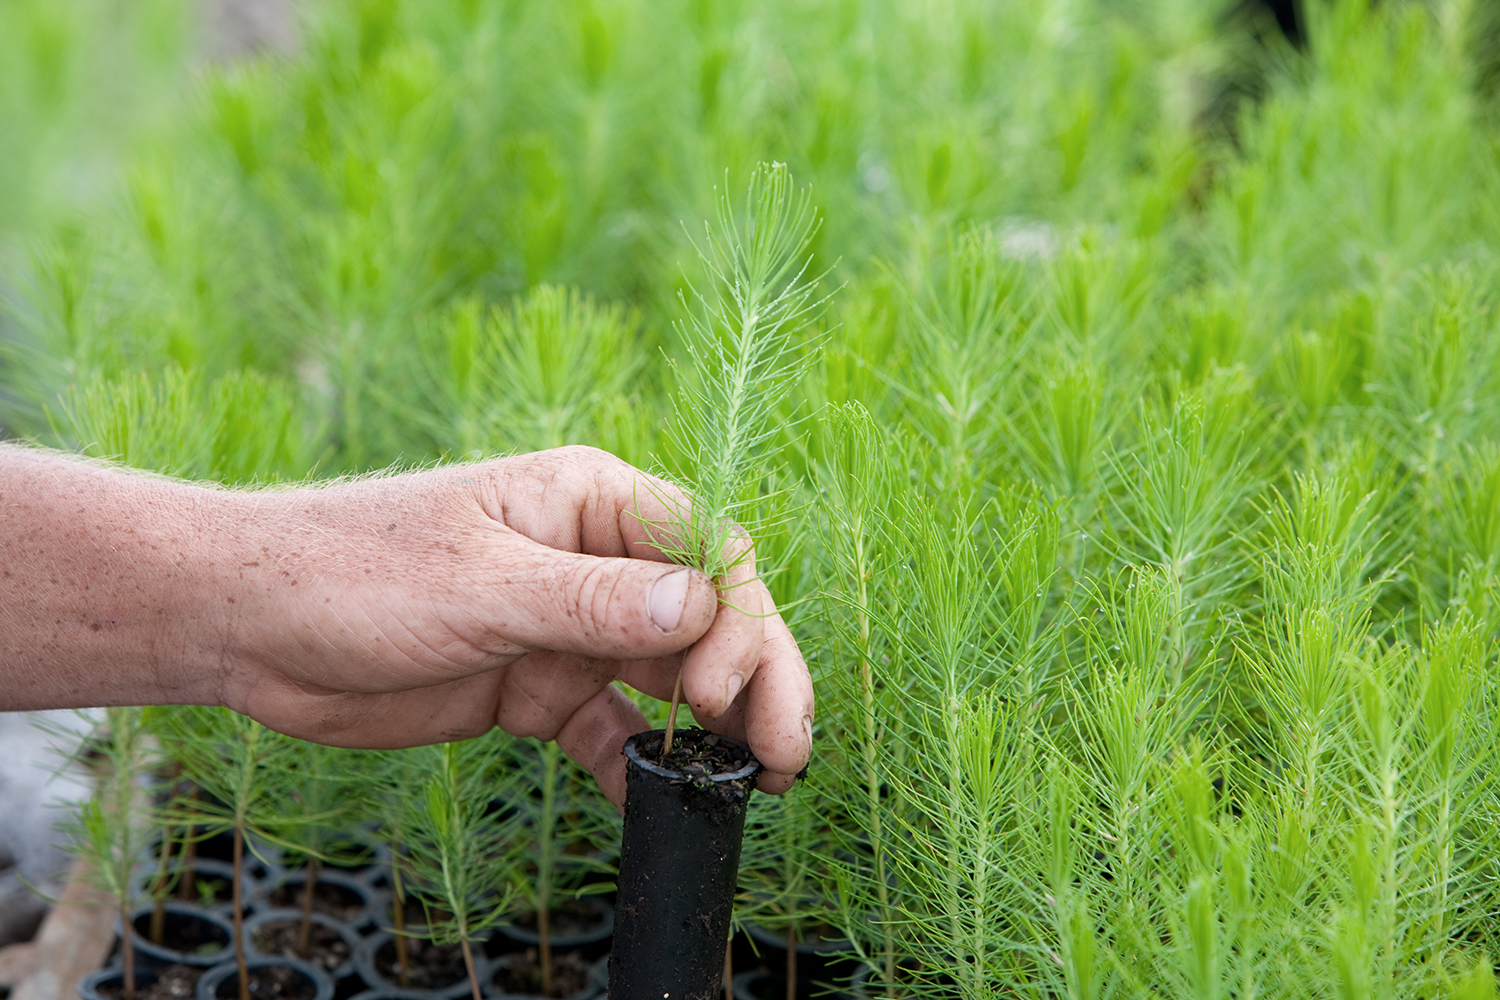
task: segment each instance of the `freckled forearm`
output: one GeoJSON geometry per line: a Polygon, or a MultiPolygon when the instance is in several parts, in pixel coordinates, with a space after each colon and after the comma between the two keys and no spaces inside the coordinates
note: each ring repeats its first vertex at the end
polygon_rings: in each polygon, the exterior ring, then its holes
{"type": "Polygon", "coordinates": [[[50,453],[0,445],[0,708],[12,710],[100,705],[216,701],[223,682],[228,635],[233,631],[235,594],[223,586],[224,553],[213,538],[213,521],[236,503],[207,489],[106,469],[50,453]]]}

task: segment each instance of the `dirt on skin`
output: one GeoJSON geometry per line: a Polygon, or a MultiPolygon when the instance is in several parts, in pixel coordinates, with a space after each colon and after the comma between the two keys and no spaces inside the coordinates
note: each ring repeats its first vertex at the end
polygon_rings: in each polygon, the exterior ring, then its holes
{"type": "MultiPolygon", "coordinates": [[[[251,969],[248,976],[250,997],[254,1000],[313,1000],[316,994],[316,985],[308,976],[288,966],[267,965],[251,969]]],[[[238,1000],[238,975],[230,975],[219,983],[215,991],[216,1000],[238,1000]]]]}
{"type": "MultiPolygon", "coordinates": [[[[358,894],[344,887],[320,880],[315,884],[312,909],[340,921],[347,921],[362,914],[365,908],[365,900],[358,894]]],[[[305,896],[304,882],[300,878],[275,887],[267,896],[269,907],[279,909],[302,909],[305,896]]]]}
{"type": "Polygon", "coordinates": [[[572,997],[581,992],[589,985],[588,966],[581,954],[575,951],[553,952],[553,991],[549,994],[543,994],[541,972],[537,949],[528,948],[525,952],[512,954],[503,959],[504,964],[491,975],[491,983],[499,993],[524,996],[550,996],[556,998],[572,997]]]}
{"type": "MultiPolygon", "coordinates": [[[[408,968],[406,987],[416,989],[442,989],[468,977],[461,944],[435,945],[430,941],[417,938],[407,938],[408,968]]],[[[393,939],[381,945],[374,956],[374,964],[377,971],[391,983],[400,983],[399,972],[396,967],[396,947],[393,939]]]]}
{"type": "Polygon", "coordinates": [[[332,928],[315,922],[311,926],[307,956],[298,955],[301,926],[300,920],[287,919],[267,922],[255,928],[254,946],[262,954],[270,956],[301,957],[330,972],[350,959],[351,950],[346,940],[332,928]]]}
{"type": "MultiPolygon", "coordinates": [[[[148,987],[137,989],[135,993],[136,1000],[184,1000],[194,996],[198,980],[206,968],[174,964],[158,970],[156,983],[148,987]]],[[[109,1000],[123,1000],[123,978],[121,983],[102,985],[96,989],[98,993],[109,1000]]]]}

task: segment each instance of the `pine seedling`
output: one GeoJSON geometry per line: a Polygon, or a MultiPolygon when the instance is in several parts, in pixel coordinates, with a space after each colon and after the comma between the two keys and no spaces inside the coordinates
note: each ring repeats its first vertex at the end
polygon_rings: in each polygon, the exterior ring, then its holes
{"type": "Polygon", "coordinates": [[[370,774],[374,788],[373,803],[379,835],[390,851],[391,915],[394,938],[396,979],[399,986],[405,988],[409,985],[410,965],[406,914],[410,877],[407,851],[414,838],[410,835],[411,810],[408,805],[410,791],[423,781],[418,751],[385,753],[378,756],[370,774]]]}
{"type": "Polygon", "coordinates": [[[826,819],[829,803],[804,788],[797,796],[758,797],[747,816],[746,847],[742,854],[740,882],[742,892],[737,917],[771,929],[781,929],[785,936],[786,962],[784,971],[787,1000],[797,1000],[798,948],[808,927],[825,920],[826,897],[819,892],[820,859],[829,849],[826,819]]]}
{"type": "Polygon", "coordinates": [[[252,835],[270,843],[287,844],[275,834],[296,825],[324,821],[326,817],[287,817],[279,809],[295,788],[299,742],[267,728],[256,721],[225,708],[204,706],[178,706],[150,711],[149,727],[172,758],[181,764],[184,775],[208,796],[178,799],[168,813],[169,821],[202,828],[206,837],[229,831],[233,838],[233,931],[240,1000],[251,1000],[243,930],[244,897],[243,874],[244,851],[252,835]]]}
{"type": "Polygon", "coordinates": [[[1034,762],[1019,703],[991,688],[953,696],[936,711],[929,712],[912,735],[914,771],[892,775],[903,799],[912,804],[911,820],[903,824],[904,849],[897,857],[897,868],[910,887],[905,918],[912,923],[909,945],[930,972],[950,975],[962,1000],[980,1000],[994,995],[1012,946],[1013,914],[1023,910],[1011,869],[1018,848],[1016,809],[1035,793],[1029,778],[1034,762]]]}
{"type": "Polygon", "coordinates": [[[527,452],[596,441],[609,406],[625,398],[645,360],[638,318],[618,305],[604,304],[577,290],[543,285],[515,298],[508,307],[485,310],[478,299],[463,299],[428,327],[423,343],[431,408],[438,414],[412,413],[444,448],[463,454],[493,450],[527,452]]]}
{"type": "MultiPolygon", "coordinates": [[[[401,825],[409,839],[404,862],[412,877],[408,888],[421,899],[428,913],[427,934],[436,945],[460,945],[474,1000],[481,1000],[481,989],[472,949],[482,932],[500,922],[513,904],[516,880],[515,833],[510,827],[516,820],[495,814],[490,806],[498,788],[504,787],[505,737],[498,729],[488,734],[475,739],[417,748],[403,753],[411,756],[420,784],[396,790],[405,806],[401,825]],[[446,914],[444,919],[434,920],[436,909],[446,914]]],[[[407,777],[412,773],[404,767],[393,772],[407,777]]]]}
{"type": "Polygon", "coordinates": [[[521,843],[516,852],[520,867],[513,880],[516,901],[535,915],[543,996],[552,996],[554,971],[552,948],[551,910],[563,900],[576,897],[591,889],[604,892],[611,887],[606,882],[585,886],[583,879],[591,873],[613,873],[613,866],[592,857],[593,845],[619,839],[609,834],[618,814],[590,787],[553,741],[538,741],[523,758],[529,766],[511,768],[517,792],[511,802],[518,812],[515,832],[521,843]]]}
{"type": "Polygon", "coordinates": [[[913,362],[897,383],[909,411],[908,419],[935,452],[934,484],[956,496],[971,492],[989,476],[988,463],[997,460],[1010,435],[1007,425],[1016,407],[1017,369],[1037,325],[1029,315],[1021,267],[1002,259],[996,242],[987,229],[964,231],[947,250],[943,285],[905,303],[911,326],[907,338],[913,362]]]}
{"type": "Polygon", "coordinates": [[[1127,462],[1116,460],[1116,476],[1124,488],[1125,500],[1116,503],[1121,557],[1156,566],[1169,587],[1169,678],[1174,685],[1200,664],[1217,607],[1229,600],[1244,575],[1233,550],[1234,530],[1242,503],[1257,487],[1249,471],[1243,435],[1231,404],[1245,401],[1190,397],[1176,401],[1166,418],[1142,412],[1143,447],[1127,462]]]}
{"type": "MultiPolygon", "coordinates": [[[[651,524],[654,544],[671,560],[700,569],[719,587],[721,600],[733,604],[733,588],[746,582],[733,577],[751,556],[751,545],[743,530],[761,501],[755,494],[773,443],[787,431],[779,410],[807,368],[812,352],[799,342],[796,335],[816,319],[827,299],[819,296],[816,277],[808,276],[808,246],[819,224],[808,192],[796,190],[785,164],[761,164],[752,173],[743,211],[737,214],[726,193],[719,202],[716,222],[706,224],[703,241],[693,243],[707,272],[707,288],[690,287],[691,301],[682,297],[688,317],[676,324],[687,350],[687,363],[670,362],[678,380],[673,445],[692,472],[686,482],[687,505],[661,494],[670,511],[668,523],[651,524]]],[[[679,672],[670,705],[662,754],[670,752],[683,681],[679,672]]]]}
{"type": "MultiPolygon", "coordinates": [[[[823,519],[822,550],[826,564],[820,589],[833,633],[829,645],[838,663],[852,662],[853,669],[832,669],[823,690],[832,692],[842,711],[826,730],[845,756],[849,766],[833,771],[851,782],[845,793],[853,811],[851,819],[870,852],[869,866],[852,866],[845,875],[870,894],[875,920],[855,919],[851,910],[842,921],[847,935],[859,946],[867,933],[875,938],[870,959],[889,999],[894,997],[898,952],[889,867],[894,831],[889,829],[889,805],[883,793],[890,749],[883,733],[900,716],[890,697],[907,689],[900,676],[898,602],[892,593],[899,568],[888,552],[896,534],[894,500],[899,469],[898,451],[864,407],[855,402],[829,412],[822,429],[829,461],[819,469],[820,484],[828,500],[819,506],[823,519]]],[[[855,884],[836,894],[842,907],[852,908],[855,884]]]]}
{"type": "Polygon", "coordinates": [[[356,829],[369,812],[366,782],[349,779],[362,771],[360,753],[298,740],[289,759],[289,796],[276,806],[284,820],[282,834],[294,853],[304,857],[302,915],[297,948],[299,957],[307,958],[311,939],[313,906],[320,864],[329,861],[339,861],[367,854],[363,845],[350,841],[350,831],[356,829]]]}
{"type": "Polygon", "coordinates": [[[135,962],[132,911],[137,889],[134,873],[151,819],[147,801],[148,789],[141,787],[152,763],[140,708],[116,707],[106,709],[101,723],[85,745],[98,750],[103,756],[93,795],[81,806],[78,817],[63,826],[73,839],[72,850],[87,862],[87,871],[98,887],[114,896],[119,909],[123,973],[123,995],[126,1000],[135,1000],[135,962]]]}

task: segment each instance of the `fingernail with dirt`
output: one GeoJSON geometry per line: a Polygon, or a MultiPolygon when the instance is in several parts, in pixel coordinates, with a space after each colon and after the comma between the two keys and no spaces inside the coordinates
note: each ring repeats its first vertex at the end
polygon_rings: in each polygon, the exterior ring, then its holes
{"type": "Polygon", "coordinates": [[[675,630],[680,622],[685,603],[689,580],[689,570],[682,569],[660,577],[653,585],[648,602],[650,616],[653,622],[661,631],[670,633],[675,630]]]}

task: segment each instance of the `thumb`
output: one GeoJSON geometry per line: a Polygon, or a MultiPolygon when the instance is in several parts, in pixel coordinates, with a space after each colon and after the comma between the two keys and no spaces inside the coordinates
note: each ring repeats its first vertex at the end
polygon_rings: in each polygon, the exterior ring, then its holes
{"type": "Polygon", "coordinates": [[[643,559],[599,557],[559,551],[537,544],[529,571],[505,576],[507,620],[499,630],[510,640],[530,648],[612,659],[646,659],[680,651],[698,639],[710,626],[717,610],[717,594],[708,576],[695,569],[643,559]]]}

